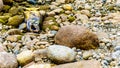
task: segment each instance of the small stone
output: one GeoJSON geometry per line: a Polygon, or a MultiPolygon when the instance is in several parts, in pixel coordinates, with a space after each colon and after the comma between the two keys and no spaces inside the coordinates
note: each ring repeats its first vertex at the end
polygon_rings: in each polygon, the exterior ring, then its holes
{"type": "Polygon", "coordinates": [[[3,6],[3,2],[4,1],[0,0],[0,10],[2,10],[3,6]]]}
{"type": "Polygon", "coordinates": [[[91,15],[89,10],[82,10],[80,11],[82,15],[83,14],[84,14],[88,16],[89,18],[91,15]]]}
{"type": "Polygon", "coordinates": [[[115,47],[114,50],[117,51],[119,50],[120,52],[120,46],[119,45],[115,47]]]}
{"type": "Polygon", "coordinates": [[[24,18],[22,16],[18,15],[12,17],[10,17],[7,24],[10,25],[17,27],[18,26],[23,22],[24,18]]]}
{"type": "Polygon", "coordinates": [[[60,65],[58,65],[52,68],[102,68],[101,64],[99,64],[101,63],[95,60],[85,60],[87,61],[84,60],[82,61],[73,63],[69,63],[60,65]]]}
{"type": "Polygon", "coordinates": [[[9,53],[5,52],[0,52],[0,68],[17,68],[18,65],[17,60],[14,54],[9,53]]]}
{"type": "Polygon", "coordinates": [[[62,45],[70,47],[74,47],[82,49],[94,49],[98,47],[99,45],[99,41],[97,36],[95,36],[97,35],[93,33],[89,31],[89,30],[82,26],[74,25],[67,25],[69,26],[65,26],[59,29],[59,30],[55,36],[55,38],[54,38],[56,43],[62,45]]]}
{"type": "Polygon", "coordinates": [[[31,62],[32,60],[33,62],[33,55],[32,51],[28,50],[26,51],[24,51],[17,55],[17,59],[20,65],[23,66],[31,62]]]}
{"type": "Polygon", "coordinates": [[[85,51],[83,54],[83,58],[86,59],[87,59],[92,56],[92,52],[90,51],[85,51]]]}
{"type": "Polygon", "coordinates": [[[47,50],[47,54],[48,58],[49,58],[55,63],[63,63],[70,62],[74,61],[76,54],[74,51],[75,50],[70,49],[69,47],[58,45],[52,45],[48,47],[47,50]]]}
{"type": "Polygon", "coordinates": [[[65,0],[56,0],[57,3],[65,3],[65,0]]]}
{"type": "Polygon", "coordinates": [[[72,10],[72,6],[70,4],[66,4],[62,6],[64,7],[63,8],[66,10],[72,10]]]}
{"type": "Polygon", "coordinates": [[[9,13],[13,14],[11,15],[16,15],[17,14],[19,10],[18,7],[12,7],[9,9],[9,13]]]}
{"type": "Polygon", "coordinates": [[[116,59],[120,57],[120,51],[119,50],[112,53],[112,58],[116,59]]]}
{"type": "Polygon", "coordinates": [[[20,30],[18,29],[11,29],[7,31],[7,34],[10,35],[21,35],[22,34],[20,30]]]}
{"type": "Polygon", "coordinates": [[[35,0],[27,0],[28,2],[32,4],[36,4],[38,2],[35,0]]]}
{"type": "Polygon", "coordinates": [[[6,40],[13,42],[15,42],[21,39],[21,35],[9,35],[11,36],[7,36],[6,40]]]}

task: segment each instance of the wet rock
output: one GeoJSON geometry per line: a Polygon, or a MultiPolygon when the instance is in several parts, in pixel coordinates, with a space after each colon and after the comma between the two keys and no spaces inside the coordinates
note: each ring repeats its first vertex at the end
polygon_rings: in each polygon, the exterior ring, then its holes
{"type": "Polygon", "coordinates": [[[13,42],[16,42],[21,39],[22,36],[20,35],[9,35],[11,36],[7,36],[6,40],[13,42]]]}
{"type": "Polygon", "coordinates": [[[100,62],[99,62],[95,60],[86,60],[88,61],[83,60],[83,61],[72,63],[65,64],[59,65],[58,65],[52,68],[102,68],[100,62]]]}
{"type": "Polygon", "coordinates": [[[25,16],[25,20],[27,24],[27,29],[30,31],[35,32],[39,32],[40,30],[40,28],[42,23],[43,17],[40,13],[39,11],[26,11],[24,12],[25,16]]]}
{"type": "Polygon", "coordinates": [[[32,60],[33,62],[33,55],[32,51],[28,50],[26,51],[24,51],[17,55],[17,59],[20,65],[23,66],[31,62],[32,60]]]}
{"type": "Polygon", "coordinates": [[[15,26],[15,27],[19,26],[19,23],[20,25],[23,21],[25,19],[21,16],[19,15],[15,15],[17,16],[10,17],[7,24],[10,25],[15,26]]]}
{"type": "Polygon", "coordinates": [[[62,63],[70,62],[74,61],[76,54],[74,51],[75,50],[70,49],[69,47],[58,45],[52,45],[48,47],[47,50],[47,54],[48,58],[49,58],[55,63],[59,63],[57,64],[62,63]]]}
{"type": "Polygon", "coordinates": [[[23,33],[18,29],[11,29],[7,31],[7,34],[10,35],[21,35],[23,33]]]}
{"type": "Polygon", "coordinates": [[[16,55],[14,55],[10,53],[4,52],[0,52],[0,58],[1,56],[0,61],[0,68],[17,68],[18,65],[17,60],[15,56],[16,55]]]}
{"type": "Polygon", "coordinates": [[[79,48],[82,49],[94,49],[98,47],[99,46],[99,42],[98,38],[95,34],[91,32],[87,29],[84,27],[80,26],[76,25],[78,26],[74,25],[68,25],[70,26],[65,26],[60,29],[59,30],[55,36],[55,38],[54,38],[56,43],[62,45],[66,46],[79,48]]]}
{"type": "Polygon", "coordinates": [[[4,1],[0,0],[0,10],[2,10],[3,6],[3,2],[4,1]]]}
{"type": "Polygon", "coordinates": [[[83,14],[84,14],[88,16],[89,18],[91,15],[89,10],[82,10],[80,11],[82,15],[83,14]]]}

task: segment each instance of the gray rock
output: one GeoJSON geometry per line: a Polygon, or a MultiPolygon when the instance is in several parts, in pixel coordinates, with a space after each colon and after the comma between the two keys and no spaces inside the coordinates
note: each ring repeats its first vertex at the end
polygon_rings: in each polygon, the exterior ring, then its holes
{"type": "Polygon", "coordinates": [[[50,58],[53,62],[58,63],[62,63],[74,61],[76,55],[75,51],[69,48],[69,47],[58,45],[51,45],[53,46],[49,46],[47,49],[47,54],[48,58],[50,58]]]}
{"type": "Polygon", "coordinates": [[[120,51],[116,51],[112,53],[112,58],[116,59],[120,57],[120,51]]]}
{"type": "Polygon", "coordinates": [[[0,52],[0,68],[17,68],[18,65],[17,60],[15,56],[16,55],[14,55],[10,53],[4,52],[0,52]]]}
{"type": "Polygon", "coordinates": [[[113,49],[116,51],[118,51],[119,50],[120,52],[120,46],[117,46],[113,49]]]}

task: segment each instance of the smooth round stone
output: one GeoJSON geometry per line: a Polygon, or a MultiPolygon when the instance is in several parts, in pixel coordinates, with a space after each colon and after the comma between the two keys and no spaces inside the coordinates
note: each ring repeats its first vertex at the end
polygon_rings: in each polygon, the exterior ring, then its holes
{"type": "Polygon", "coordinates": [[[14,54],[9,53],[5,52],[0,52],[0,68],[17,68],[18,65],[17,60],[14,54]]]}
{"type": "Polygon", "coordinates": [[[47,54],[48,58],[49,58],[55,63],[63,63],[70,62],[74,61],[76,54],[76,52],[70,48],[65,46],[57,45],[52,45],[48,47],[47,50],[47,54]]]}

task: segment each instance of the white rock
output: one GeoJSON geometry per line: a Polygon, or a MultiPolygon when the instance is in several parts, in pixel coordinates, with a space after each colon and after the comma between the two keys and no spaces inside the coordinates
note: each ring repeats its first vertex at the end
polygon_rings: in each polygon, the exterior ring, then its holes
{"type": "Polygon", "coordinates": [[[76,55],[76,52],[68,47],[59,45],[52,45],[48,47],[47,50],[47,54],[48,58],[50,58],[53,62],[57,63],[61,63],[70,62],[74,60],[76,55]]]}

